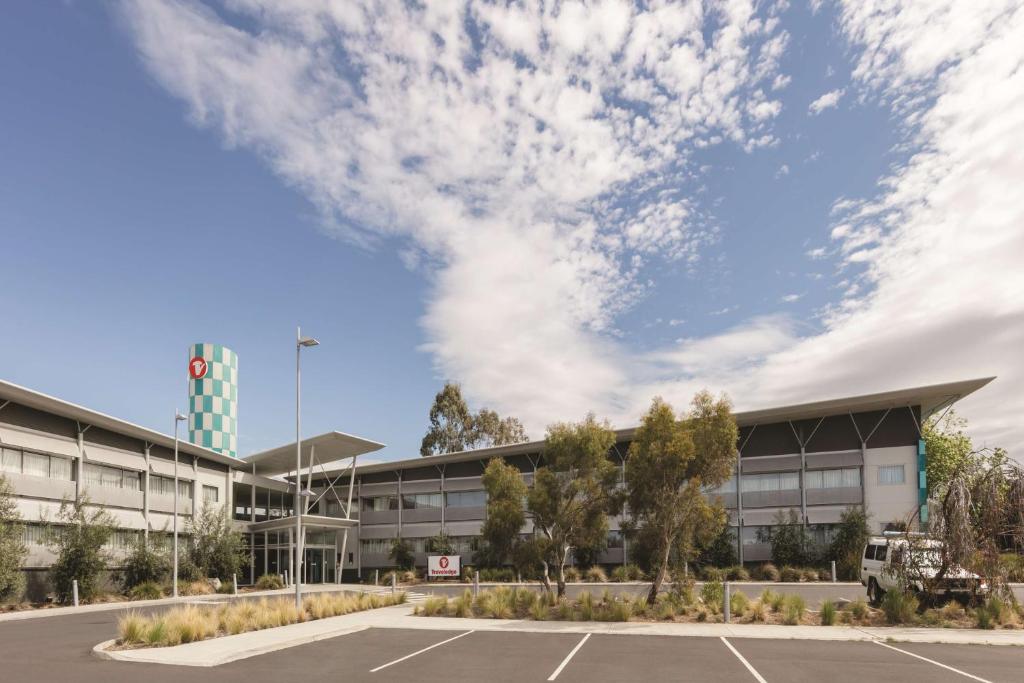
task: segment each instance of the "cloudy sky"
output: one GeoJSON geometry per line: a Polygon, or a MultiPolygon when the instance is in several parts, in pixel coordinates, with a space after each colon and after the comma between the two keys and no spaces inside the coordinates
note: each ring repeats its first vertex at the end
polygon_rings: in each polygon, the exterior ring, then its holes
{"type": "Polygon", "coordinates": [[[332,0],[128,0],[110,3],[21,3],[1,22],[0,221],[7,256],[0,280],[7,332],[0,336],[1,377],[159,428],[184,401],[184,351],[193,340],[216,341],[235,347],[241,358],[240,440],[243,453],[291,439],[292,346],[296,322],[324,342],[307,356],[305,390],[309,432],[337,428],[386,441],[386,458],[415,455],[432,394],[445,379],[460,380],[472,403],[519,416],[537,438],[549,422],[595,412],[619,426],[632,425],[655,394],[681,405],[700,387],[729,392],[740,410],[996,374],[1000,379],[961,405],[980,442],[1024,450],[1024,47],[1024,4],[1005,0],[682,2],[367,2],[332,0]]]}

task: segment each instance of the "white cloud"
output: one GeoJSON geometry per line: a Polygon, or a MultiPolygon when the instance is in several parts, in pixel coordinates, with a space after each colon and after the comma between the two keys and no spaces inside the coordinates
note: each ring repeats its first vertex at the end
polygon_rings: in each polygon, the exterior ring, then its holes
{"type": "Polygon", "coordinates": [[[838,103],[845,93],[845,89],[835,89],[820,96],[809,105],[808,110],[810,115],[816,115],[827,109],[834,108],[838,105],[838,103]]]}
{"type": "Polygon", "coordinates": [[[823,247],[817,247],[807,251],[806,254],[809,258],[816,259],[821,259],[827,257],[827,250],[823,247]]]}
{"type": "Polygon", "coordinates": [[[786,164],[782,164],[777,170],[775,174],[775,178],[779,178],[788,175],[790,172],[790,167],[786,164]]]}
{"type": "MultiPolygon", "coordinates": [[[[186,0],[139,0],[122,5],[142,59],[164,88],[186,102],[195,123],[218,129],[228,144],[257,150],[283,179],[313,199],[323,212],[327,229],[365,245],[397,235],[408,265],[429,270],[432,285],[423,319],[427,344],[442,376],[460,378],[471,395],[502,411],[518,413],[536,434],[549,422],[594,410],[624,425],[633,422],[655,392],[681,405],[696,387],[728,390],[744,409],[999,373],[1001,380],[964,405],[983,438],[1009,447],[1024,447],[1023,400],[1015,390],[1024,382],[1024,229],[1024,70],[1019,68],[1024,9],[1010,0],[937,0],[840,4],[838,26],[853,49],[853,84],[861,98],[889,104],[906,125],[913,154],[883,179],[874,198],[837,198],[832,207],[834,250],[844,275],[843,294],[812,327],[785,316],[759,316],[710,337],[687,339],[649,354],[633,354],[614,338],[615,321],[648,287],[643,264],[655,258],[691,262],[716,233],[688,188],[692,150],[726,143],[750,151],[777,143],[765,93],[789,82],[776,68],[785,40],[772,5],[757,18],[750,2],[629,5],[616,2],[502,5],[380,2],[349,3],[231,0],[223,17],[186,0]]],[[[816,99],[811,114],[838,104],[844,89],[816,99]]],[[[711,315],[739,310],[733,303],[711,315]]]]}
{"type": "Polygon", "coordinates": [[[803,294],[792,293],[783,296],[780,298],[780,302],[785,303],[794,303],[800,300],[803,296],[803,294]]]}

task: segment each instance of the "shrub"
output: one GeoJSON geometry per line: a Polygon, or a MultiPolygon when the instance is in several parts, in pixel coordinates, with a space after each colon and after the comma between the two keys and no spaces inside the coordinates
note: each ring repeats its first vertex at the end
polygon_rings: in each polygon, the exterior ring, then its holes
{"type": "Polygon", "coordinates": [[[557,603],[556,610],[556,615],[559,620],[572,620],[573,616],[573,610],[572,605],[569,601],[562,599],[557,603]]]}
{"type": "Polygon", "coordinates": [[[866,618],[869,612],[868,606],[863,598],[859,598],[848,605],[847,610],[855,619],[862,620],[866,618]]]}
{"type": "Polygon", "coordinates": [[[801,571],[801,580],[809,582],[817,582],[819,579],[819,573],[817,569],[811,568],[806,568],[801,571]]]}
{"type": "Polygon", "coordinates": [[[546,621],[549,617],[549,608],[545,600],[539,600],[530,607],[528,612],[530,617],[531,618],[537,621],[546,621]]]}
{"type": "Polygon", "coordinates": [[[604,583],[608,581],[608,578],[604,570],[599,566],[595,565],[586,570],[585,579],[587,582],[598,583],[604,583]]]}
{"type": "Polygon", "coordinates": [[[164,549],[151,543],[144,535],[140,534],[132,545],[128,555],[125,559],[120,575],[120,582],[125,592],[130,592],[132,588],[146,583],[159,584],[168,576],[171,570],[171,561],[164,549]]]}
{"type": "Polygon", "coordinates": [[[282,589],[284,586],[281,577],[275,574],[264,574],[258,578],[255,585],[258,590],[271,590],[282,589]]]}
{"type": "Polygon", "coordinates": [[[118,622],[118,642],[122,644],[131,645],[145,642],[146,630],[146,622],[145,618],[136,612],[132,611],[121,617],[118,622]]]}
{"type": "Polygon", "coordinates": [[[980,629],[993,629],[995,626],[991,617],[991,613],[982,606],[975,610],[976,622],[976,627],[980,629]]]}
{"type": "Polygon", "coordinates": [[[566,567],[564,570],[565,582],[580,582],[580,574],[579,570],[575,567],[566,567]]]}
{"type": "Polygon", "coordinates": [[[736,591],[731,593],[730,598],[730,610],[732,615],[741,616],[745,611],[750,602],[746,595],[741,591],[736,591]]]}
{"type": "Polygon", "coordinates": [[[611,581],[616,582],[624,582],[629,580],[627,571],[626,567],[621,565],[614,568],[611,573],[610,576],[611,581]]]}
{"type": "Polygon", "coordinates": [[[160,584],[153,581],[148,581],[137,584],[128,591],[129,597],[133,600],[151,600],[163,598],[163,590],[160,584]]]}
{"type": "Polygon", "coordinates": [[[403,539],[399,538],[394,538],[389,553],[389,557],[400,570],[409,570],[413,568],[415,560],[413,549],[411,544],[403,539]]]}
{"type": "Polygon", "coordinates": [[[674,578],[669,596],[678,607],[688,606],[694,604],[695,600],[694,589],[694,581],[688,577],[681,576],[677,574],[674,578]]]}
{"type": "Polygon", "coordinates": [[[12,490],[5,477],[0,474],[0,602],[20,595],[24,586],[24,577],[21,567],[27,555],[28,550],[23,540],[23,529],[20,523],[21,518],[16,505],[12,490]]]}
{"type": "Polygon", "coordinates": [[[749,614],[751,621],[760,622],[765,622],[766,616],[765,603],[761,600],[752,602],[749,608],[749,614]]]}
{"type": "Polygon", "coordinates": [[[473,595],[471,589],[466,589],[461,595],[453,600],[450,606],[450,612],[453,616],[462,618],[472,616],[473,595]]]}
{"type": "Polygon", "coordinates": [[[241,535],[235,530],[233,521],[228,518],[221,507],[206,503],[199,514],[188,521],[188,532],[191,536],[187,556],[189,561],[198,571],[198,578],[217,578],[223,581],[232,581],[233,577],[239,573],[243,564],[248,561],[241,535]]]}
{"type": "Polygon", "coordinates": [[[192,581],[179,586],[179,592],[183,595],[187,596],[206,595],[214,594],[214,590],[208,581],[192,581]]]}
{"type": "Polygon", "coordinates": [[[784,566],[780,573],[781,582],[798,582],[802,580],[803,575],[800,569],[788,566],[784,566]]]}
{"type": "Polygon", "coordinates": [[[589,591],[582,591],[579,595],[577,599],[581,620],[585,621],[589,621],[593,620],[594,614],[594,605],[593,598],[589,591]]]}
{"type": "Polygon", "coordinates": [[[608,614],[609,621],[625,622],[630,620],[633,610],[633,604],[627,600],[622,600],[613,602],[610,607],[608,614]]]}
{"type": "Polygon", "coordinates": [[[820,568],[817,573],[817,580],[824,582],[831,582],[832,578],[831,569],[829,568],[820,568]]]}
{"type": "Polygon", "coordinates": [[[988,629],[1006,623],[1009,619],[1013,609],[997,596],[992,595],[980,606],[975,610],[975,614],[978,624],[978,628],[988,629]]]}
{"type": "Polygon", "coordinates": [[[656,612],[656,616],[658,620],[673,620],[676,614],[676,610],[673,603],[670,599],[668,600],[658,602],[656,612]]]}
{"type": "Polygon", "coordinates": [[[835,623],[836,613],[836,608],[834,602],[827,599],[822,602],[820,609],[821,624],[824,626],[830,626],[835,623]]]}
{"type": "Polygon", "coordinates": [[[910,593],[898,590],[891,590],[886,592],[882,600],[881,608],[889,624],[895,624],[914,623],[918,606],[918,599],[910,593]]]}
{"type": "Polygon", "coordinates": [[[771,545],[771,556],[773,561],[778,564],[799,566],[809,561],[807,550],[811,544],[806,528],[800,521],[796,511],[791,509],[787,515],[780,511],[776,514],[773,524],[769,541],[771,545]]]}
{"type": "Polygon", "coordinates": [[[701,599],[706,607],[714,613],[718,613],[722,608],[724,596],[724,589],[721,581],[706,581],[701,588],[701,599]]]}
{"type": "Polygon", "coordinates": [[[721,582],[726,578],[726,574],[724,570],[711,566],[706,566],[701,568],[701,578],[705,581],[716,581],[721,582]]]}
{"type": "Polygon", "coordinates": [[[859,576],[861,554],[870,536],[870,532],[867,521],[867,514],[862,510],[851,507],[842,513],[838,527],[827,552],[827,556],[836,560],[837,574],[842,580],[856,580],[859,576]]]}
{"type": "Polygon", "coordinates": [[[51,575],[58,602],[66,604],[73,600],[73,581],[77,580],[80,601],[89,602],[99,594],[101,574],[108,564],[108,558],[103,548],[112,534],[114,521],[110,514],[101,509],[90,508],[88,498],[84,496],[75,503],[64,501],[57,516],[59,528],[50,530],[48,544],[58,557],[51,568],[51,575]]]}
{"type": "Polygon", "coordinates": [[[625,566],[628,580],[633,581],[641,581],[645,579],[644,571],[637,564],[629,564],[625,566]]]}
{"type": "Polygon", "coordinates": [[[796,595],[789,595],[785,597],[782,605],[784,614],[783,621],[785,625],[794,625],[799,624],[806,610],[806,603],[802,596],[796,595]]]}
{"type": "Polygon", "coordinates": [[[751,577],[750,572],[742,566],[729,567],[727,574],[730,581],[750,581],[751,577]]]}
{"type": "Polygon", "coordinates": [[[422,605],[422,613],[426,616],[447,615],[448,609],[448,602],[446,598],[437,596],[429,597],[422,605]]]}
{"type": "Polygon", "coordinates": [[[999,562],[1000,568],[1008,582],[1024,582],[1024,556],[1016,553],[1006,553],[1000,555],[999,562]]]}
{"type": "Polygon", "coordinates": [[[758,569],[759,578],[764,581],[772,582],[776,582],[780,581],[780,572],[774,564],[770,563],[766,563],[761,565],[758,569]]]}

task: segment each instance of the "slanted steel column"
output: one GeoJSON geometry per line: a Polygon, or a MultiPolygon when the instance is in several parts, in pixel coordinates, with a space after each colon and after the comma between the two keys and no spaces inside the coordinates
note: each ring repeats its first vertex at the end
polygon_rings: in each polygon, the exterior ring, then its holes
{"type": "Polygon", "coordinates": [[[145,442],[144,454],[145,462],[145,468],[141,481],[143,488],[143,500],[144,532],[144,539],[148,541],[150,523],[149,506],[150,499],[149,482],[151,463],[151,455],[150,453],[152,444],[145,442]]]}

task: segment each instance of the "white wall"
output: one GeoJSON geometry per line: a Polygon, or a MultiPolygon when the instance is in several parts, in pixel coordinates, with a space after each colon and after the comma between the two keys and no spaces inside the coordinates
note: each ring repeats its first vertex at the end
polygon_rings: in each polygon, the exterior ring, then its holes
{"type": "Polygon", "coordinates": [[[918,502],[917,447],[913,446],[882,448],[868,448],[865,454],[864,469],[864,482],[865,504],[869,517],[869,526],[874,531],[881,531],[887,522],[905,521],[915,510],[918,502]],[[878,470],[880,466],[904,464],[904,483],[900,485],[878,485],[878,470]]]}

